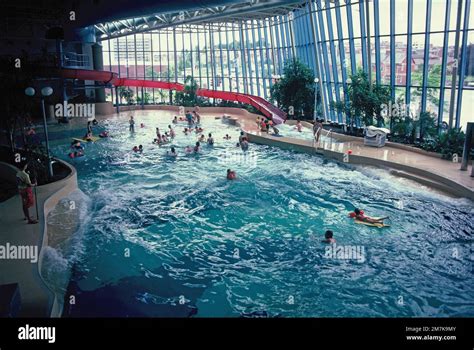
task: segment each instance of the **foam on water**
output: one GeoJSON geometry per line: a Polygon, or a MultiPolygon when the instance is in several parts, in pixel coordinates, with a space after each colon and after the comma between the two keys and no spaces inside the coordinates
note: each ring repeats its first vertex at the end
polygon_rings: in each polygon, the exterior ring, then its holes
{"type": "MultiPolygon", "coordinates": [[[[74,316],[187,316],[238,316],[242,313],[265,310],[271,315],[294,316],[443,316],[474,315],[474,286],[469,252],[472,244],[473,217],[472,202],[452,198],[424,190],[421,186],[393,176],[384,170],[341,164],[316,156],[294,153],[267,146],[249,145],[257,164],[250,164],[241,157],[230,158],[230,163],[222,162],[223,151],[234,152],[239,130],[212,119],[204,119],[205,134],[212,132],[217,144],[213,147],[204,146],[201,155],[186,156],[182,150],[196,141],[196,136],[186,136],[179,130],[173,143],[180,155],[172,162],[164,155],[171,145],[160,147],[151,144],[155,126],[166,127],[173,116],[168,112],[150,113],[135,112],[135,119],[148,125],[130,136],[126,120],[109,120],[109,131],[115,137],[86,146],[87,160],[77,165],[80,188],[92,199],[91,215],[84,236],[84,252],[77,264],[73,282],[81,294],[81,306],[69,312],[74,316]],[[325,258],[326,246],[320,243],[325,229],[332,229],[339,244],[365,247],[365,263],[325,258]],[[390,216],[390,228],[381,229],[354,224],[346,215],[355,207],[361,207],[371,216],[390,216]],[[131,155],[131,162],[121,167],[108,165],[104,154],[123,159],[133,146],[141,143],[145,149],[142,155],[131,155]],[[238,180],[230,182],[224,178],[227,167],[237,170],[238,180]],[[221,138],[227,133],[233,137],[229,142],[221,138]],[[181,300],[184,295],[184,305],[172,301],[181,300]],[[396,303],[401,295],[404,305],[396,303]],[[106,297],[107,303],[96,303],[106,297]]],[[[56,154],[64,153],[64,146],[57,146],[56,154]]]]}

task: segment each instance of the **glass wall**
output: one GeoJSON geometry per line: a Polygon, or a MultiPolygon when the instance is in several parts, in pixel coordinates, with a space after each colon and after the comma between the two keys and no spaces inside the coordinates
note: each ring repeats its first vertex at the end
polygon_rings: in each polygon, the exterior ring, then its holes
{"type": "MultiPolygon", "coordinates": [[[[134,34],[103,41],[104,69],[119,73],[120,77],[177,82],[184,83],[187,76],[192,76],[201,88],[248,93],[269,99],[270,91],[276,75],[281,74],[285,62],[291,55],[291,42],[287,18],[275,17],[265,19],[234,23],[223,23],[203,25],[185,25],[144,33],[134,34]]],[[[156,89],[147,89],[148,96],[144,100],[149,103],[165,103],[169,101],[169,92],[156,89]]],[[[141,99],[141,91],[136,90],[134,95],[141,99]]],[[[107,92],[108,101],[112,98],[111,91],[107,92]]]]}
{"type": "MultiPolygon", "coordinates": [[[[299,58],[309,65],[314,65],[314,59],[304,53],[307,49],[319,53],[318,58],[322,65],[321,78],[330,101],[341,101],[344,97],[344,90],[349,82],[346,77],[358,69],[362,69],[369,74],[374,82],[391,87],[393,99],[410,105],[411,109],[418,112],[429,111],[437,118],[438,122],[449,122],[450,108],[453,116],[453,126],[464,127],[468,121],[474,120],[472,116],[474,81],[474,10],[470,0],[382,0],[360,1],[353,0],[337,1],[317,0],[294,14],[297,31],[302,31],[301,35],[295,35],[295,43],[299,58]],[[314,38],[304,25],[309,14],[313,17],[318,32],[316,39],[318,50],[313,49],[314,38]],[[459,17],[459,36],[455,35],[459,17]],[[458,51],[454,50],[458,39],[458,51]],[[453,91],[453,77],[456,83],[453,91]]],[[[343,121],[344,117],[329,113],[332,120],[343,121]]]]}
{"type": "MultiPolygon", "coordinates": [[[[343,0],[337,1],[317,0],[285,16],[278,16],[257,20],[199,25],[184,25],[102,41],[105,69],[119,73],[121,77],[184,82],[187,76],[193,76],[200,87],[220,90],[242,92],[269,98],[270,90],[276,76],[281,75],[285,62],[295,55],[315,71],[319,71],[327,103],[344,100],[349,75],[361,68],[370,74],[373,82],[392,87],[392,97],[411,106],[412,110],[432,112],[440,122],[449,120],[450,111],[453,116],[453,126],[464,126],[471,117],[474,82],[474,10],[470,0],[373,0],[369,1],[343,0]],[[458,21],[460,32],[455,33],[458,21]]],[[[165,103],[169,101],[168,91],[146,89],[145,103],[165,103]]],[[[344,123],[344,116],[326,108],[328,118],[344,123]]],[[[136,96],[141,96],[141,91],[135,90],[136,96]]]]}

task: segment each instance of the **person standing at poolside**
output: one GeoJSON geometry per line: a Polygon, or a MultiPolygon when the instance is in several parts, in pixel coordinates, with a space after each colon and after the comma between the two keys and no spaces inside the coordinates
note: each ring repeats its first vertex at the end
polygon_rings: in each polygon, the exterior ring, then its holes
{"type": "Polygon", "coordinates": [[[135,123],[133,115],[131,115],[129,121],[129,130],[130,132],[134,132],[134,127],[135,123]]]}
{"type": "Polygon", "coordinates": [[[320,137],[323,127],[323,126],[322,122],[318,119],[316,119],[313,128],[313,133],[317,143],[318,142],[319,142],[320,137]]]}
{"type": "Polygon", "coordinates": [[[35,184],[32,184],[29,174],[26,171],[28,165],[29,164],[25,162],[21,168],[16,174],[17,181],[19,193],[21,197],[22,201],[22,207],[24,215],[26,220],[28,220],[28,224],[35,224],[39,221],[30,218],[29,211],[30,207],[34,206],[35,200],[33,193],[32,188],[35,184]]]}

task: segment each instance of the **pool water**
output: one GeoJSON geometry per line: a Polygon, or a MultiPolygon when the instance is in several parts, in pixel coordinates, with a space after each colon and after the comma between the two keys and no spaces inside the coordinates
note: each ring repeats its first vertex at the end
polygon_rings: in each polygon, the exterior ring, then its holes
{"type": "MultiPolygon", "coordinates": [[[[235,146],[240,130],[208,115],[202,120],[205,133],[212,132],[217,144],[213,147],[204,146],[200,155],[185,155],[182,148],[195,143],[196,135],[186,136],[177,127],[177,137],[173,142],[180,154],[175,161],[164,154],[168,148],[151,144],[156,126],[163,130],[172,120],[171,112],[135,112],[137,127],[134,135],[128,132],[127,117],[109,119],[107,127],[113,137],[86,146],[86,159],[76,163],[80,188],[91,200],[81,245],[82,249],[68,291],[76,296],[76,304],[66,309],[65,316],[78,317],[108,316],[183,317],[237,317],[263,311],[270,317],[337,317],[474,316],[474,280],[472,272],[473,203],[467,200],[449,198],[402,179],[398,179],[379,169],[353,167],[314,156],[283,151],[276,148],[251,144],[246,156],[235,146]],[[371,216],[390,216],[389,227],[382,229],[354,224],[346,215],[358,206],[371,216]],[[321,240],[326,229],[332,229],[338,246],[356,251],[357,255],[331,255],[321,240]],[[134,145],[144,145],[143,154],[132,154],[127,165],[114,166],[107,163],[106,158],[125,159],[134,145]],[[227,167],[236,170],[238,179],[230,182],[225,177],[227,167]],[[222,139],[226,133],[232,136],[230,142],[222,139]],[[147,126],[142,129],[138,127],[142,121],[147,126]]],[[[56,155],[67,154],[66,142],[53,148],[56,155]]]]}
{"type": "Polygon", "coordinates": [[[281,124],[276,127],[280,130],[280,135],[286,137],[302,139],[312,141],[314,138],[312,129],[306,127],[302,127],[301,132],[297,130],[295,125],[283,124],[281,124]]]}

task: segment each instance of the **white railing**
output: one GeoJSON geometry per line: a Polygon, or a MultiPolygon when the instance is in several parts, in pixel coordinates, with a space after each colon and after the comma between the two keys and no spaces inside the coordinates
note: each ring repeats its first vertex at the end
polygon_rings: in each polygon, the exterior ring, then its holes
{"type": "Polygon", "coordinates": [[[89,56],[85,54],[80,54],[72,52],[67,52],[63,54],[63,66],[66,67],[85,67],[89,66],[89,56]]]}
{"type": "MultiPolygon", "coordinates": [[[[319,127],[314,134],[313,143],[313,147],[317,147],[319,143],[320,142],[316,143],[316,136],[321,130],[321,134],[324,129],[320,127],[319,127]]],[[[330,148],[332,148],[332,139],[329,135],[332,133],[332,129],[328,129],[330,130],[327,130],[326,137],[329,138],[330,144],[330,148]]],[[[323,143],[323,148],[325,148],[324,145],[326,143],[323,143]]]]}

